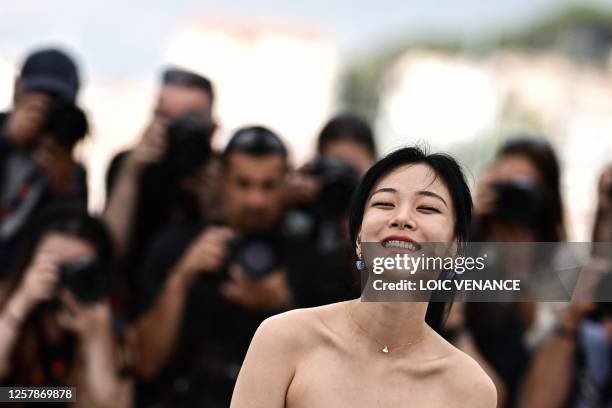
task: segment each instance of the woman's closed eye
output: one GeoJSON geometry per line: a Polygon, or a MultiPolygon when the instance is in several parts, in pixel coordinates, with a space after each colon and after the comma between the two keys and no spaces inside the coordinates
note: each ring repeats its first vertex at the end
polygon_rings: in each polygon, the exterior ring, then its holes
{"type": "Polygon", "coordinates": [[[441,213],[441,212],[438,208],[429,206],[419,206],[418,209],[419,210],[426,213],[441,213]]]}
{"type": "Polygon", "coordinates": [[[389,208],[395,207],[394,206],[394,204],[390,202],[374,202],[373,204],[372,202],[372,207],[389,208]]]}

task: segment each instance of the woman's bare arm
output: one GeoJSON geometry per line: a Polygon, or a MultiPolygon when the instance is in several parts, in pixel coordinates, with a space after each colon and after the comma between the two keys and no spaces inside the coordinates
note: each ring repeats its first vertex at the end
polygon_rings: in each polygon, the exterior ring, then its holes
{"type": "Polygon", "coordinates": [[[296,340],[297,336],[297,325],[288,318],[288,314],[283,314],[265,320],[258,329],[251,343],[239,375],[234,391],[230,408],[281,408],[285,407],[286,394],[295,372],[296,340]]]}

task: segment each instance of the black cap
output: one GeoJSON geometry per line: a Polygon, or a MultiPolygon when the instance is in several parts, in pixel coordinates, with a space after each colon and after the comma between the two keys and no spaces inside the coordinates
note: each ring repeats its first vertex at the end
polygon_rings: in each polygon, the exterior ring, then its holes
{"type": "Polygon", "coordinates": [[[36,51],[30,54],[24,62],[21,72],[21,81],[25,90],[34,90],[51,92],[63,99],[69,102],[74,102],[78,93],[79,85],[78,71],[75,63],[70,57],[60,50],[50,48],[36,51]]]}

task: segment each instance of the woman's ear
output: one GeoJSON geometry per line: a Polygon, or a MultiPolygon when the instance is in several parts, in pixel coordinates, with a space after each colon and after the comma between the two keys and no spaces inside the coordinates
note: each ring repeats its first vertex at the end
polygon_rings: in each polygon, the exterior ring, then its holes
{"type": "Polygon", "coordinates": [[[355,245],[356,255],[358,259],[362,259],[361,243],[361,239],[360,235],[357,235],[357,237],[355,245]]]}

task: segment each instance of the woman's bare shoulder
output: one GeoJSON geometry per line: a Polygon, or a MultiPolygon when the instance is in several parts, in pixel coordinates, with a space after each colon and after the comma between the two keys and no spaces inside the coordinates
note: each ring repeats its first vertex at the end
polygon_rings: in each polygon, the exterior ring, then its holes
{"type": "Polygon", "coordinates": [[[329,331],[329,324],[341,314],[346,302],[342,302],[322,306],[310,308],[295,309],[270,317],[263,321],[258,330],[262,334],[275,337],[277,341],[281,341],[291,348],[311,346],[329,331]]]}
{"type": "Polygon", "coordinates": [[[488,375],[476,361],[472,357],[450,344],[440,337],[441,341],[444,342],[443,347],[448,351],[447,366],[444,377],[447,387],[454,395],[462,401],[469,402],[466,406],[477,407],[496,407],[497,393],[494,383],[488,375]]]}
{"type": "Polygon", "coordinates": [[[232,407],[244,407],[285,406],[286,394],[296,372],[297,368],[310,351],[324,344],[321,340],[325,338],[322,334],[326,331],[325,321],[334,315],[336,310],[342,310],[339,306],[329,305],[310,309],[297,309],[271,317],[263,321],[255,333],[244,361],[237,381],[232,400],[232,407]]]}

